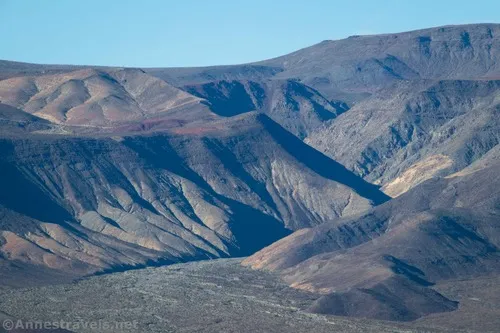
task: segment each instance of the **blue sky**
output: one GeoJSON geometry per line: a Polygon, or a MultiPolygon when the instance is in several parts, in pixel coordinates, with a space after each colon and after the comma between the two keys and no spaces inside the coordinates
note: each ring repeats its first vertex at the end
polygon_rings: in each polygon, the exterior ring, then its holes
{"type": "Polygon", "coordinates": [[[242,63],[261,60],[285,54],[327,39],[339,39],[352,35],[397,32],[442,25],[486,22],[500,23],[500,1],[496,0],[415,0],[377,0],[366,1],[306,0],[299,1],[289,0],[140,0],[133,1],[103,0],[0,0],[0,59],[42,63],[105,65],[145,67],[197,66],[242,63]]]}

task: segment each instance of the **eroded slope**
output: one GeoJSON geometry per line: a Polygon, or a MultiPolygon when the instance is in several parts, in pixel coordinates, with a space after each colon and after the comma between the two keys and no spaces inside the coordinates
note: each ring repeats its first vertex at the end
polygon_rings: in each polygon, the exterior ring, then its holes
{"type": "Polygon", "coordinates": [[[254,268],[278,271],[288,283],[295,287],[325,294],[310,310],[317,312],[395,320],[412,320],[436,312],[456,310],[457,303],[441,295],[432,289],[433,285],[447,280],[471,279],[500,273],[500,242],[498,206],[500,201],[498,164],[461,177],[429,180],[397,198],[360,215],[328,222],[314,228],[300,230],[251,256],[244,263],[254,268]]]}
{"type": "Polygon", "coordinates": [[[337,163],[309,147],[264,115],[251,114],[202,127],[150,135],[121,137],[117,136],[96,138],[47,135],[33,135],[2,140],[0,203],[2,207],[1,228],[2,232],[1,251],[5,261],[45,267],[78,275],[104,270],[208,258],[250,254],[299,228],[320,224],[334,216],[350,215],[385,201],[387,197],[375,187],[351,173],[337,163]]]}

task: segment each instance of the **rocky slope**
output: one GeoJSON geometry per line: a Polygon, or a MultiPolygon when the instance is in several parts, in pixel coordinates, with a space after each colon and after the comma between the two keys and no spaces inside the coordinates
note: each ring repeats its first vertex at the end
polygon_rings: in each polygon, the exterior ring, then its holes
{"type": "MultiPolygon", "coordinates": [[[[229,120],[183,131],[144,136],[108,137],[97,138],[32,134],[28,136],[6,139],[1,142],[2,188],[0,192],[2,241],[0,249],[3,260],[17,264],[42,266],[76,275],[130,266],[250,254],[299,228],[319,224],[335,216],[343,216],[355,213],[388,199],[375,187],[351,173],[337,163],[309,147],[265,116],[253,113],[229,120]]],[[[16,270],[10,266],[9,273],[16,270]]]]}
{"type": "Polygon", "coordinates": [[[284,56],[258,63],[260,64],[284,69],[275,77],[284,78],[295,77],[320,91],[326,96],[354,101],[396,82],[419,79],[461,79],[498,78],[500,71],[500,63],[498,58],[500,54],[500,24],[474,24],[472,25],[448,26],[392,34],[365,36],[352,36],[346,39],[331,41],[326,41],[284,56]]]}
{"type": "Polygon", "coordinates": [[[436,312],[451,311],[457,309],[457,303],[436,292],[432,287],[446,280],[474,279],[492,274],[498,275],[500,268],[500,235],[498,227],[500,197],[498,163],[463,176],[429,180],[395,199],[357,216],[335,220],[310,229],[302,229],[251,256],[243,262],[254,268],[278,271],[288,283],[294,287],[325,294],[310,309],[315,312],[395,320],[412,320],[436,312]]]}
{"type": "Polygon", "coordinates": [[[306,142],[333,158],[340,161],[350,169],[369,180],[393,187],[396,182],[409,189],[423,180],[436,176],[447,175],[462,169],[481,157],[500,142],[500,126],[499,122],[500,100],[500,81],[496,80],[465,81],[447,80],[445,81],[409,82],[397,85],[359,103],[338,118],[328,126],[317,131],[307,138],[306,142]]]}
{"type": "Polygon", "coordinates": [[[219,115],[228,117],[247,112],[256,110],[267,115],[296,136],[302,139],[306,137],[328,121],[334,119],[339,115],[348,110],[348,106],[342,102],[329,101],[317,91],[294,80],[271,80],[259,82],[255,81],[216,81],[198,85],[191,85],[183,88],[190,93],[207,100],[210,104],[211,110],[219,115]]]}

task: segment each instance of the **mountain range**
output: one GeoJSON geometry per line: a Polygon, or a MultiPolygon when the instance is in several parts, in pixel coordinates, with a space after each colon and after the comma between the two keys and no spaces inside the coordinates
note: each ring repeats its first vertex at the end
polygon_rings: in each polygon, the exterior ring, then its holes
{"type": "Polygon", "coordinates": [[[0,273],[2,284],[16,287],[67,281],[91,275],[195,260],[247,256],[243,265],[276,273],[292,287],[320,295],[309,312],[400,321],[424,320],[438,313],[459,313],[461,302],[440,292],[440,287],[451,281],[474,281],[499,274],[500,218],[499,174],[500,110],[500,24],[476,24],[441,27],[394,34],[350,37],[342,40],[326,41],[278,58],[249,64],[195,68],[130,68],[28,64],[0,60],[0,273]]]}

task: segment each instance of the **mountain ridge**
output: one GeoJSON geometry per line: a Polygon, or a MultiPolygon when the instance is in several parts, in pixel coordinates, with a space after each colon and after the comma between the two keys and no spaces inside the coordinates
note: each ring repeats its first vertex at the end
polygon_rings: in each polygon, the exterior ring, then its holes
{"type": "MultiPolygon", "coordinates": [[[[376,187],[360,179],[349,184],[343,177],[317,169],[310,162],[304,164],[302,155],[314,150],[291,134],[286,140],[294,139],[293,150],[283,148],[283,137],[272,132],[288,133],[265,115],[251,113],[229,120],[224,120],[221,125],[206,123],[207,131],[199,128],[191,134],[163,133],[117,137],[70,137],[58,135],[2,139],[2,182],[7,185],[1,190],[0,201],[4,212],[1,223],[3,239],[0,250],[11,260],[29,264],[48,266],[61,274],[70,270],[76,275],[111,269],[125,265],[134,266],[157,261],[172,262],[208,257],[221,257],[250,254],[302,226],[322,223],[328,216],[352,214],[388,198],[376,187]],[[232,122],[236,130],[219,132],[232,122]],[[9,222],[12,218],[26,221],[17,225],[9,222]],[[329,193],[337,200],[329,201],[322,193],[329,193]],[[298,184],[294,191],[290,191],[290,184],[298,184]],[[26,200],[39,203],[25,206],[26,200]],[[266,237],[256,235],[266,229],[266,237]],[[80,269],[71,268],[77,263],[80,269]]],[[[330,159],[320,154],[325,162],[330,159]]]]}
{"type": "Polygon", "coordinates": [[[0,61],[0,237],[0,276],[5,285],[21,287],[33,283],[49,284],[99,274],[206,259],[249,256],[243,263],[254,268],[274,271],[288,285],[318,297],[309,307],[309,312],[386,320],[443,323],[453,328],[472,328],[462,318],[483,317],[496,324],[499,310],[494,282],[499,274],[498,150],[500,139],[500,23],[440,27],[393,34],[358,36],[320,43],[283,56],[250,64],[196,68],[134,68],[24,64],[0,61]]]}

